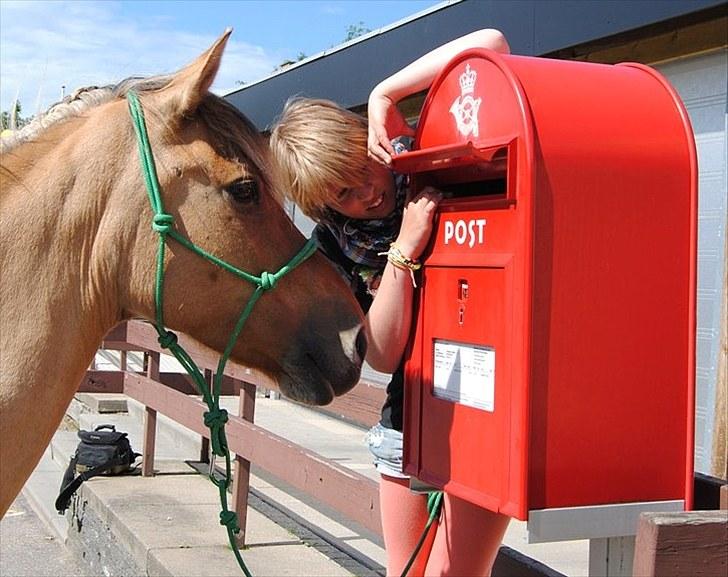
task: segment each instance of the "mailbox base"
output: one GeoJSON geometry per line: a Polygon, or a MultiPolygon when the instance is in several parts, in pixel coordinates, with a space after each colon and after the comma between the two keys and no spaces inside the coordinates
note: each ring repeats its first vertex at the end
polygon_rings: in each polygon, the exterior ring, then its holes
{"type": "Polygon", "coordinates": [[[615,504],[595,506],[544,509],[529,511],[528,522],[528,543],[534,543],[630,536],[636,535],[640,514],[646,512],[676,512],[685,510],[685,502],[681,500],[615,504]]]}
{"type": "Polygon", "coordinates": [[[589,576],[610,577],[631,577],[635,546],[635,537],[639,524],[640,514],[646,512],[680,512],[685,510],[685,500],[662,501],[616,504],[597,506],[546,509],[529,511],[528,524],[528,543],[535,543],[589,539],[589,576]]]}

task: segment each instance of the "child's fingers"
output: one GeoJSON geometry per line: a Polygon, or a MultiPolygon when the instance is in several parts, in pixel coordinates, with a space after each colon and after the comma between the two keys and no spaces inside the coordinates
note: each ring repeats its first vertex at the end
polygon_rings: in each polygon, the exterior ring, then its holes
{"type": "Polygon", "coordinates": [[[394,150],[386,134],[381,131],[373,128],[369,130],[368,141],[368,149],[369,155],[386,165],[391,164],[391,158],[394,154],[394,150]]]}
{"type": "Polygon", "coordinates": [[[368,151],[369,156],[373,158],[377,161],[387,166],[391,165],[391,156],[377,143],[369,144],[368,151]]]}
{"type": "Polygon", "coordinates": [[[411,199],[410,202],[417,202],[421,200],[427,205],[432,205],[437,206],[442,199],[442,193],[436,189],[430,186],[427,186],[411,199]]]}

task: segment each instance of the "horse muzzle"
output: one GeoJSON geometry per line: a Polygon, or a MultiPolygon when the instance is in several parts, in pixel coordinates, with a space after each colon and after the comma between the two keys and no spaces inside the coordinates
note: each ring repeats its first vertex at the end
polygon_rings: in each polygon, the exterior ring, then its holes
{"type": "Polygon", "coordinates": [[[299,345],[285,357],[283,364],[283,372],[278,379],[278,384],[282,393],[293,400],[312,405],[326,405],[336,397],[344,394],[352,389],[359,381],[362,365],[366,356],[367,342],[362,323],[338,333],[339,342],[336,346],[320,335],[312,332],[297,340],[299,345]]]}

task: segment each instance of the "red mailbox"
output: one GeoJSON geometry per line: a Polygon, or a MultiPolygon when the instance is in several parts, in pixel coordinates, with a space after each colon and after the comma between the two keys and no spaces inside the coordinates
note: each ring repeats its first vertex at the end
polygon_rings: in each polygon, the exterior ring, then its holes
{"type": "Polygon", "coordinates": [[[445,192],[425,261],[413,335],[406,365],[405,470],[416,478],[489,509],[525,520],[533,510],[675,500],[690,509],[692,496],[697,172],[695,148],[687,113],[672,87],[655,71],[641,64],[607,65],[505,55],[475,49],[456,56],[436,79],[423,106],[414,151],[397,157],[394,168],[411,174],[416,186],[431,184],[445,192]]]}

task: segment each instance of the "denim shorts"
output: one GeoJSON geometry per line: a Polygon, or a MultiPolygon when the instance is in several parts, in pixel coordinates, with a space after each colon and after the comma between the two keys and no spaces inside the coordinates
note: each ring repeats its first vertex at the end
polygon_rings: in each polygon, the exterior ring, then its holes
{"type": "Polygon", "coordinates": [[[393,477],[402,478],[408,478],[410,477],[402,472],[403,448],[403,437],[402,433],[393,429],[377,424],[368,431],[366,435],[365,440],[370,451],[374,457],[374,463],[377,470],[382,474],[393,477]]]}

